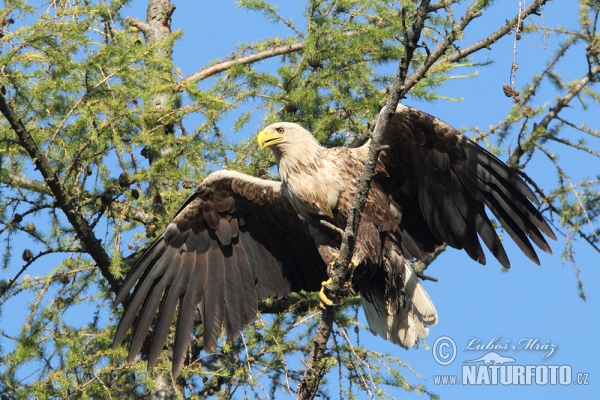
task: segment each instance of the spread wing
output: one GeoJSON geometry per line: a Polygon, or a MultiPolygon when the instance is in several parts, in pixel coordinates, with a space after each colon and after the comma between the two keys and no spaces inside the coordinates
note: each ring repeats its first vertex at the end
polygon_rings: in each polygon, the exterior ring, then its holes
{"type": "Polygon", "coordinates": [[[539,206],[539,202],[531,190],[514,171],[493,155],[444,122],[430,115],[403,105],[399,105],[388,132],[385,143],[389,146],[379,157],[390,177],[379,177],[381,184],[399,206],[402,215],[401,228],[405,255],[421,259],[443,242],[455,248],[464,249],[472,259],[484,264],[486,260],[478,236],[506,269],[510,264],[503,246],[485,211],[486,206],[527,257],[539,265],[539,260],[531,242],[546,252],[552,253],[543,235],[557,239],[535,205],[539,206]]]}
{"type": "Polygon", "coordinates": [[[127,300],[115,337],[113,348],[121,343],[130,327],[134,326],[129,355],[129,362],[139,353],[148,334],[150,326],[154,324],[148,364],[149,369],[155,365],[166,340],[178,304],[173,360],[173,375],[177,376],[182,369],[194,323],[195,309],[198,304],[204,328],[203,347],[209,351],[213,348],[224,324],[229,339],[238,338],[244,325],[251,323],[256,318],[258,301],[270,298],[279,298],[293,291],[319,291],[321,281],[326,279],[326,267],[305,227],[281,192],[280,183],[258,179],[231,171],[219,171],[208,177],[180,208],[173,220],[136,263],[122,285],[115,301],[115,306],[127,300]],[[135,285],[135,291],[128,297],[130,290],[135,285]],[[159,315],[153,324],[158,309],[159,315]]]}

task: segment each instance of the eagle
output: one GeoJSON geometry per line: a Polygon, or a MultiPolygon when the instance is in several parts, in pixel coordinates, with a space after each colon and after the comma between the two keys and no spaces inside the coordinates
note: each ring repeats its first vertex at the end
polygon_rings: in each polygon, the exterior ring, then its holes
{"type": "MultiPolygon", "coordinates": [[[[279,299],[292,292],[319,291],[323,302],[330,305],[325,287],[341,244],[341,231],[345,225],[369,148],[368,142],[360,147],[323,148],[311,133],[295,123],[281,122],[269,125],[257,135],[258,146],[273,150],[281,181],[261,179],[230,170],[222,170],[211,173],[181,206],[168,226],[135,263],[117,293],[115,305],[124,304],[124,309],[115,333],[113,347],[119,346],[133,325],[128,361],[132,361],[140,351],[152,327],[148,359],[148,370],[156,365],[177,311],[173,350],[172,375],[177,378],[183,368],[198,309],[203,327],[203,350],[212,351],[223,327],[231,340],[238,339],[244,326],[255,321],[259,302],[269,298],[279,299]]],[[[360,295],[371,332],[407,349],[416,345],[438,319],[435,307],[408,261],[423,259],[443,244],[465,251],[475,261],[485,265],[486,259],[481,240],[503,267],[510,268],[510,264],[502,242],[486,212],[486,207],[525,255],[539,266],[539,260],[533,245],[550,254],[551,250],[544,236],[556,240],[554,233],[538,210],[540,203],[526,183],[502,161],[441,120],[411,107],[398,105],[385,137],[357,234],[347,285],[360,295]]]]}

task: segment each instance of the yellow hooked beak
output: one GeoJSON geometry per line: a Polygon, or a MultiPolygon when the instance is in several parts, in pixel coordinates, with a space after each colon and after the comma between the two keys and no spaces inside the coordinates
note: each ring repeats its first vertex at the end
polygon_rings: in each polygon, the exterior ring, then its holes
{"type": "Polygon", "coordinates": [[[257,139],[258,144],[260,148],[264,149],[273,145],[278,142],[282,141],[284,138],[282,135],[276,132],[272,131],[263,130],[258,134],[257,139]]]}

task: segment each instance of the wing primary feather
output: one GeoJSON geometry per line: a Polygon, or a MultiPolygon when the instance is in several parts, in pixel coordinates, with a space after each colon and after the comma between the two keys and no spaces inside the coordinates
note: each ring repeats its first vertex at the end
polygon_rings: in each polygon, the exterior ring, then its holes
{"type": "Polygon", "coordinates": [[[225,271],[224,257],[220,248],[214,242],[207,252],[208,268],[206,288],[204,295],[203,304],[204,312],[202,316],[204,328],[204,349],[207,351],[212,351],[215,345],[223,324],[225,309],[224,299],[225,271]]]}
{"type": "Polygon", "coordinates": [[[229,339],[234,340],[239,336],[243,327],[244,317],[244,298],[242,278],[237,263],[237,255],[232,246],[228,246],[226,252],[224,260],[225,276],[224,296],[225,306],[225,328],[229,339]]]}
{"type": "Polygon", "coordinates": [[[261,258],[258,251],[258,245],[252,235],[246,231],[240,231],[240,240],[248,256],[249,265],[255,282],[259,302],[269,297],[270,289],[269,280],[267,279],[267,275],[263,267],[261,258]]]}
{"type": "Polygon", "coordinates": [[[196,255],[194,267],[191,273],[189,283],[179,307],[173,352],[173,363],[172,370],[173,376],[178,376],[182,369],[184,362],[194,324],[195,309],[201,298],[204,293],[207,273],[207,256],[204,252],[196,255]]]}
{"type": "Polygon", "coordinates": [[[419,198],[421,202],[423,215],[436,236],[454,248],[462,248],[452,233],[442,212],[443,208],[438,201],[434,187],[430,177],[426,173],[420,177],[422,185],[419,198]]]}
{"type": "Polygon", "coordinates": [[[146,271],[148,266],[158,257],[164,252],[167,246],[161,235],[142,255],[139,260],[134,266],[128,274],[125,280],[119,289],[119,291],[113,304],[114,307],[123,302],[129,293],[134,284],[135,284],[146,271]]]}
{"type": "Polygon", "coordinates": [[[156,365],[159,356],[163,348],[174,317],[176,307],[189,281],[190,276],[195,263],[195,253],[187,252],[181,254],[182,264],[171,286],[166,290],[161,303],[156,325],[153,333],[148,363],[148,372],[156,365]]]}
{"type": "Polygon", "coordinates": [[[432,188],[442,214],[458,248],[464,248],[468,255],[475,260],[485,264],[485,256],[481,247],[478,239],[468,218],[473,217],[468,213],[467,206],[467,200],[463,195],[463,189],[454,185],[456,178],[454,174],[449,172],[447,177],[442,177],[439,171],[430,171],[429,174],[432,181],[436,183],[432,188]],[[450,189],[447,185],[451,185],[450,189]]]}
{"type": "Polygon", "coordinates": [[[234,244],[234,250],[236,253],[237,265],[241,280],[244,305],[243,312],[243,323],[247,324],[253,321],[257,315],[258,307],[258,300],[257,293],[253,276],[249,266],[247,255],[242,244],[239,241],[234,244]]]}
{"type": "MultiPolygon", "coordinates": [[[[539,259],[535,250],[528,239],[526,234],[522,231],[506,211],[500,207],[490,207],[492,212],[509,235],[525,255],[538,265],[540,265],[539,259]]],[[[489,201],[492,202],[491,198],[489,201]]]]}
{"type": "Polygon", "coordinates": [[[287,251],[288,249],[278,248],[278,244],[274,237],[270,235],[265,235],[264,230],[261,233],[265,244],[269,245],[269,249],[263,246],[264,254],[266,254],[267,266],[270,270],[269,278],[271,282],[271,297],[278,299],[289,293],[289,283],[284,281],[283,276],[282,256],[279,253],[287,251]],[[274,250],[272,252],[268,249],[274,250]]]}
{"type": "Polygon", "coordinates": [[[273,256],[265,249],[263,236],[259,229],[255,234],[257,239],[255,243],[258,255],[260,258],[260,264],[264,270],[263,278],[265,286],[268,286],[268,293],[267,297],[258,299],[262,301],[268,298],[276,298],[278,294],[278,288],[283,287],[283,281],[279,269],[273,256]]]}
{"type": "Polygon", "coordinates": [[[283,232],[278,232],[274,234],[262,235],[266,247],[272,251],[269,251],[270,267],[273,275],[271,275],[276,288],[276,297],[280,298],[291,291],[291,282],[298,281],[301,279],[299,275],[298,266],[298,259],[293,257],[290,246],[283,232]]]}
{"type": "Polygon", "coordinates": [[[146,301],[141,308],[139,318],[131,343],[128,361],[131,362],[140,351],[142,347],[158,308],[160,302],[163,296],[164,289],[169,286],[179,271],[182,261],[180,257],[176,257],[173,262],[166,271],[162,278],[156,282],[146,297],[146,301]]]}
{"type": "Polygon", "coordinates": [[[510,262],[503,245],[486,213],[482,206],[480,211],[475,216],[474,222],[477,231],[487,247],[502,266],[508,270],[510,267],[510,262]]]}
{"type": "MultiPolygon", "coordinates": [[[[482,202],[485,203],[509,234],[522,251],[533,261],[539,265],[539,260],[535,251],[528,239],[526,233],[543,250],[547,252],[551,251],[547,243],[537,228],[533,223],[528,224],[518,209],[506,203],[506,200],[511,201],[503,196],[502,191],[493,190],[490,186],[477,175],[475,182],[472,182],[479,190],[482,202]]],[[[475,177],[470,177],[471,182],[475,177]]]]}
{"type": "MultiPolygon", "coordinates": [[[[501,196],[503,205],[507,210],[518,211],[519,215],[523,221],[521,225],[526,225],[528,222],[536,228],[555,240],[557,240],[553,232],[544,220],[539,212],[522,192],[510,190],[511,182],[502,182],[500,177],[496,176],[497,171],[491,170],[487,175],[479,177],[496,196],[501,196]],[[499,190],[490,189],[492,185],[499,190]]],[[[538,231],[538,236],[545,242],[542,235],[538,231]]],[[[537,243],[540,248],[544,248],[537,243]]],[[[516,177],[514,179],[520,179],[516,177]]]]}
{"type": "Polygon", "coordinates": [[[462,140],[466,142],[465,149],[469,157],[475,158],[479,164],[489,166],[507,181],[511,182],[512,186],[525,196],[532,202],[538,206],[540,205],[539,201],[529,186],[524,183],[509,167],[492,154],[465,137],[461,136],[462,140]]]}
{"type": "Polygon", "coordinates": [[[118,346],[122,341],[126,333],[133,323],[139,310],[143,309],[147,299],[151,294],[156,282],[169,268],[171,261],[175,258],[176,249],[168,247],[158,260],[152,260],[151,267],[146,269],[134,291],[130,297],[124,308],[124,312],[119,322],[112,347],[118,346]]]}

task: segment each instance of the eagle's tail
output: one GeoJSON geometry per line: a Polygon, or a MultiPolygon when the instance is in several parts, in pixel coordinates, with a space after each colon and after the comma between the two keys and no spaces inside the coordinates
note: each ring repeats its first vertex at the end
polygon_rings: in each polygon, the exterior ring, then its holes
{"type": "Polygon", "coordinates": [[[428,326],[437,324],[437,313],[433,303],[410,266],[403,258],[396,253],[393,258],[398,257],[402,260],[390,260],[376,272],[369,285],[361,288],[362,301],[363,307],[371,332],[407,349],[416,345],[419,339],[428,336],[428,326]],[[401,270],[401,274],[391,272],[395,270],[401,270]]]}

